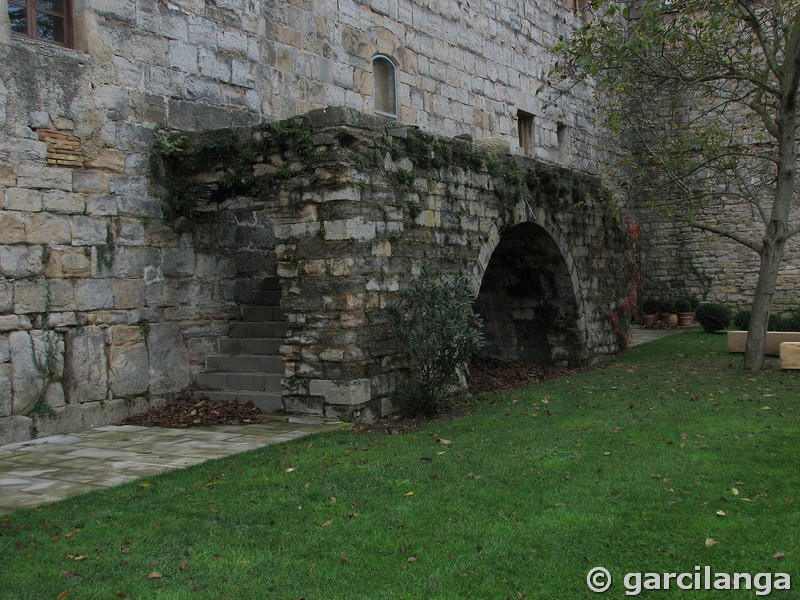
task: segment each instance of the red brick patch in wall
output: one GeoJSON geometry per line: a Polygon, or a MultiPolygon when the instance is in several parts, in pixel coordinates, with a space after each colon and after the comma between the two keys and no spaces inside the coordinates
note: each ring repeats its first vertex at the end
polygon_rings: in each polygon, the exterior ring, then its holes
{"type": "Polygon", "coordinates": [[[47,144],[47,164],[53,166],[76,167],[83,167],[84,159],[80,146],[81,142],[80,138],[61,131],[49,129],[36,129],[39,139],[47,144]]]}

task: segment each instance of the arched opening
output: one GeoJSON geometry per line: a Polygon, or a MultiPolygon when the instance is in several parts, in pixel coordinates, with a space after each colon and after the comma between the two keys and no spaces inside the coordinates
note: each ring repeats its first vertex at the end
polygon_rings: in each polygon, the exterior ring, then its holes
{"type": "Polygon", "coordinates": [[[484,319],[486,344],[480,358],[575,367],[581,365],[585,356],[583,337],[580,326],[580,316],[571,277],[564,258],[553,238],[540,226],[530,223],[522,223],[503,233],[484,274],[474,310],[484,319]]]}

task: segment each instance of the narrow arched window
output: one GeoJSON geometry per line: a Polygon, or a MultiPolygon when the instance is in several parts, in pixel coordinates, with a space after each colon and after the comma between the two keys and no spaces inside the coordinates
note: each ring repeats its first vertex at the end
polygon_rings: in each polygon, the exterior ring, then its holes
{"type": "Polygon", "coordinates": [[[376,55],[373,59],[374,94],[375,112],[378,114],[391,117],[397,117],[396,67],[393,61],[389,58],[383,55],[376,55]]]}

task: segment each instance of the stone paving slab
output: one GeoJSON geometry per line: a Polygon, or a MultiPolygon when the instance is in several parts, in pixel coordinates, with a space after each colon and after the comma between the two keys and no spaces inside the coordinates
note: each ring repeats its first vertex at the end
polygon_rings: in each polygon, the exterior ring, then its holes
{"type": "Polygon", "coordinates": [[[78,433],[41,438],[0,447],[0,514],[55,501],[77,494],[105,488],[175,469],[183,468],[209,460],[292,440],[315,433],[348,427],[345,423],[309,418],[291,418],[287,420],[237,426],[214,426],[202,428],[170,429],[135,426],[105,426],[78,433]]]}

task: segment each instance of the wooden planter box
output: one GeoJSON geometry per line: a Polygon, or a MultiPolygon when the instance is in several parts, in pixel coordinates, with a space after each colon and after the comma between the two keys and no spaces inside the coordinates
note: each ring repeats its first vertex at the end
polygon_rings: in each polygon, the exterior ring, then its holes
{"type": "MultiPolygon", "coordinates": [[[[800,332],[779,332],[767,332],[764,353],[765,355],[776,356],[780,356],[780,344],[784,342],[800,342],[800,332]]],[[[746,331],[728,331],[727,335],[728,351],[734,353],[743,353],[745,350],[748,332],[746,331]]]]}
{"type": "Polygon", "coordinates": [[[800,343],[796,342],[783,342],[780,346],[780,367],[783,369],[800,369],[800,343]]]}

